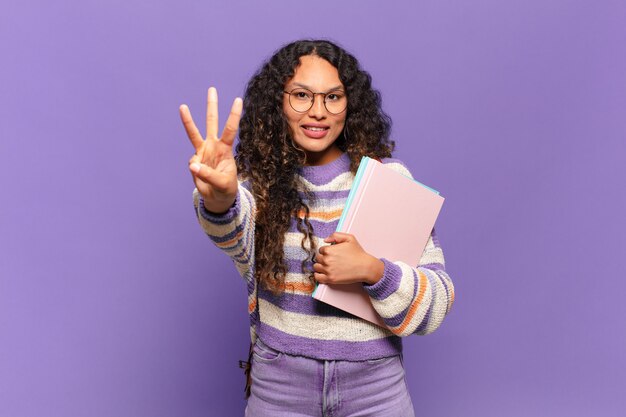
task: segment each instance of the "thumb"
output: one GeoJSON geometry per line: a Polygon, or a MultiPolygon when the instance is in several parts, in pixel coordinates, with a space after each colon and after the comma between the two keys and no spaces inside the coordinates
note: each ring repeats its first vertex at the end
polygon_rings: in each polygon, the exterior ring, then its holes
{"type": "Polygon", "coordinates": [[[211,184],[215,181],[215,170],[204,164],[194,161],[190,163],[189,168],[195,176],[206,183],[211,184]]]}

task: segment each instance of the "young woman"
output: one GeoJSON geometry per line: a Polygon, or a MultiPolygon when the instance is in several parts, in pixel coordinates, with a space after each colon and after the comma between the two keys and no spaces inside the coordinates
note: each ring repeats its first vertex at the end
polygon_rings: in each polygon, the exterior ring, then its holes
{"type": "Polygon", "coordinates": [[[371,79],[352,55],[329,41],[304,40],[288,44],[277,51],[250,80],[243,100],[235,99],[222,136],[218,138],[217,93],[213,87],[208,90],[207,137],[203,139],[184,104],[180,109],[183,124],[196,151],[188,163],[195,183],[194,202],[200,224],[206,233],[234,262],[247,284],[251,335],[253,346],[251,374],[252,385],[245,415],[258,417],[301,416],[356,416],[399,417],[415,415],[403,374],[401,336],[434,332],[449,311],[454,299],[453,285],[445,271],[443,253],[433,231],[418,266],[377,258],[363,250],[355,236],[334,231],[362,156],[374,158],[407,175],[411,174],[401,162],[390,157],[395,144],[389,139],[390,121],[381,108],[380,94],[371,87],[371,79]],[[338,284],[361,282],[387,327],[379,327],[311,298],[316,282],[338,284]],[[233,143],[238,127],[240,141],[233,156],[233,143]]]}

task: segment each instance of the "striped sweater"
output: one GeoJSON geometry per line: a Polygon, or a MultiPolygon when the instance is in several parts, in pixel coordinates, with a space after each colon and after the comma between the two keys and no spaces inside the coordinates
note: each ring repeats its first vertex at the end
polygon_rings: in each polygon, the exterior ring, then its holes
{"type": "MultiPolygon", "coordinates": [[[[284,353],[326,360],[346,360],[351,361],[375,359],[400,354],[402,347],[400,335],[427,334],[437,329],[455,301],[453,284],[445,271],[443,253],[433,229],[419,264],[415,267],[401,262],[392,262],[384,259],[384,275],[377,284],[364,286],[378,312],[384,320],[388,328],[379,327],[312,298],[313,286],[301,271],[301,261],[308,256],[301,247],[302,237],[293,218],[285,238],[284,255],[288,271],[283,294],[277,296],[257,285],[254,276],[255,258],[254,254],[255,202],[247,182],[240,182],[235,203],[228,212],[218,215],[206,211],[200,194],[194,190],[194,204],[200,225],[213,242],[231,258],[247,285],[251,337],[253,341],[258,337],[267,345],[284,353]]],[[[349,169],[350,160],[344,155],[324,166],[305,166],[300,169],[299,177],[303,199],[310,209],[310,220],[319,246],[326,245],[322,240],[334,232],[354,178],[349,169]]],[[[411,175],[406,167],[397,159],[384,159],[383,163],[406,175],[411,175]]]]}

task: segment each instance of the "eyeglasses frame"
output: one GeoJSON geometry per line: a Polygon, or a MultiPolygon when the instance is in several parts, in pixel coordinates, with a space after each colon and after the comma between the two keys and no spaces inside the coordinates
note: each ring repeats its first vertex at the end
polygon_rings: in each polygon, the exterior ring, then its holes
{"type": "Polygon", "coordinates": [[[346,99],[346,107],[341,111],[337,113],[331,112],[328,108],[326,104],[326,96],[340,91],[345,95],[345,91],[336,89],[329,91],[325,93],[321,92],[313,92],[313,91],[303,87],[296,87],[289,92],[284,90],[283,91],[284,94],[288,94],[290,96],[288,100],[291,108],[298,113],[305,113],[309,111],[313,106],[315,102],[315,96],[319,95],[323,95],[323,103],[324,107],[329,114],[337,115],[343,113],[348,108],[347,101],[347,96],[346,99]],[[303,111],[296,110],[290,100],[292,93],[297,90],[304,90],[308,91],[313,94],[313,100],[312,100],[309,108],[303,111]]]}

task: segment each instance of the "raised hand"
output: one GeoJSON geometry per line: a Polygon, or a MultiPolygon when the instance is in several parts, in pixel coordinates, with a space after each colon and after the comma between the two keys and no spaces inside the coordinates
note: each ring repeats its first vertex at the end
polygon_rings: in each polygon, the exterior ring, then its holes
{"type": "Polygon", "coordinates": [[[233,154],[233,143],[237,132],[242,109],[242,101],[240,97],[235,99],[221,137],[217,137],[218,129],[218,101],[216,88],[212,87],[208,89],[206,122],[207,130],[206,139],[203,139],[191,116],[188,106],[183,104],[179,108],[180,116],[188,137],[195,149],[195,154],[189,159],[189,168],[191,172],[197,189],[203,197],[205,208],[213,213],[221,213],[227,211],[234,202],[237,194],[237,169],[233,154]]]}

